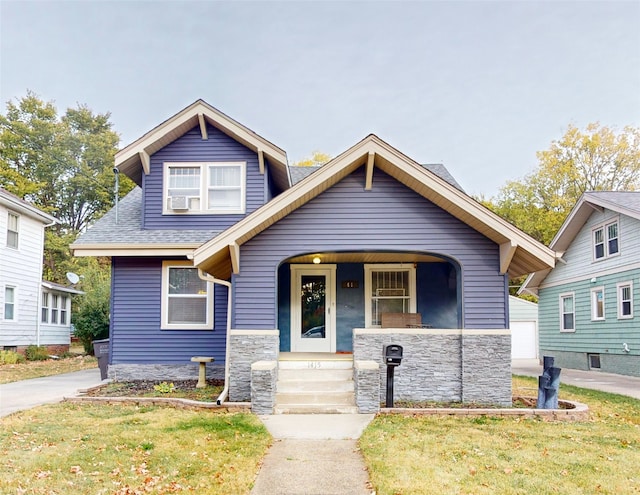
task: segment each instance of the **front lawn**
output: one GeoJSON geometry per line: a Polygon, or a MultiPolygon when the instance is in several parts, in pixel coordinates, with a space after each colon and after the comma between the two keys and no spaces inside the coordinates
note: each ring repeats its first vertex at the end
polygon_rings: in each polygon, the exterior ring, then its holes
{"type": "MultiPolygon", "coordinates": [[[[369,426],[360,439],[360,446],[369,469],[371,480],[379,495],[516,494],[536,495],[557,494],[639,494],[640,488],[640,401],[622,396],[561,385],[560,398],[589,404],[591,421],[572,423],[549,423],[532,419],[436,417],[380,415],[369,426]]],[[[514,393],[534,396],[538,384],[535,378],[515,377],[514,393]]]]}
{"type": "Polygon", "coordinates": [[[85,355],[83,351],[78,351],[77,348],[71,350],[67,356],[56,359],[49,359],[41,361],[28,361],[20,363],[10,364],[0,364],[0,384],[8,383],[17,381],[54,375],[78,371],[85,369],[97,368],[97,359],[92,356],[85,355]]]}
{"type": "Polygon", "coordinates": [[[0,433],[0,493],[25,494],[99,494],[120,495],[186,493],[219,494],[249,494],[263,457],[271,441],[268,433],[257,417],[250,414],[184,410],[165,407],[116,406],[70,403],[40,407],[3,418],[0,433]]]}

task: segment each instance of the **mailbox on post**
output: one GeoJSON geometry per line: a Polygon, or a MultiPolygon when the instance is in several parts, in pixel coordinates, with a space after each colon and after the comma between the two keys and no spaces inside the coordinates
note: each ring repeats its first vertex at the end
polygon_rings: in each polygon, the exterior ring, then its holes
{"type": "Polygon", "coordinates": [[[388,345],[384,347],[384,353],[385,363],[389,366],[396,366],[400,365],[402,359],[403,353],[403,347],[399,345],[388,345]]]}
{"type": "Polygon", "coordinates": [[[401,363],[403,355],[403,347],[399,345],[387,345],[383,347],[383,358],[387,367],[387,376],[386,399],[385,407],[389,408],[393,408],[393,397],[394,375],[395,367],[399,366],[401,363]]]}

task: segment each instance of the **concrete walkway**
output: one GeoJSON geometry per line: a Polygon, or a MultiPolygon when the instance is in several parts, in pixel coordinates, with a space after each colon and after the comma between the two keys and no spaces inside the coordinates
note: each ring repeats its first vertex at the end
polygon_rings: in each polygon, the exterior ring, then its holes
{"type": "MultiPolygon", "coordinates": [[[[560,375],[560,384],[566,384],[589,389],[597,390],[629,396],[640,400],[640,377],[634,377],[623,375],[613,374],[596,371],[586,371],[563,368],[560,375]]],[[[536,360],[514,360],[512,363],[512,373],[516,375],[520,375],[537,377],[541,375],[543,369],[541,364],[536,360]]]]}
{"type": "Polygon", "coordinates": [[[368,474],[361,454],[357,446],[357,439],[375,415],[369,414],[328,414],[290,415],[260,416],[275,441],[265,458],[251,494],[256,495],[349,495],[369,495],[373,492],[368,483],[368,474]]]}
{"type": "Polygon", "coordinates": [[[9,383],[0,385],[0,417],[6,416],[14,412],[25,410],[44,404],[60,402],[63,398],[77,396],[79,390],[90,388],[101,384],[100,370],[97,368],[75,372],[9,383]]]}

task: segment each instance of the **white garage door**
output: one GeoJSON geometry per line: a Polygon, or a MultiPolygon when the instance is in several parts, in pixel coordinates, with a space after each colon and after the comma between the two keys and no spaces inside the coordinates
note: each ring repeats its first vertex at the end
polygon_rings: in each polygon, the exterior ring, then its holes
{"type": "Polygon", "coordinates": [[[516,321],[510,323],[512,338],[512,359],[537,359],[537,352],[536,323],[533,321],[516,321]]]}

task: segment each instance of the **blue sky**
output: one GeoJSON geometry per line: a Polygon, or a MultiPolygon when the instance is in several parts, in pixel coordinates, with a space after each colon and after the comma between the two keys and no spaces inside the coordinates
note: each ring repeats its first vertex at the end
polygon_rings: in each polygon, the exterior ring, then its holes
{"type": "Polygon", "coordinates": [[[352,1],[246,2],[23,1],[0,0],[0,97],[4,111],[7,100],[23,97],[28,89],[57,105],[59,112],[83,102],[96,112],[109,112],[123,147],[200,97],[287,151],[290,161],[299,160],[317,149],[335,156],[372,132],[421,163],[444,163],[469,194],[493,196],[507,180],[519,179],[536,168],[536,151],[548,149],[552,141],[561,138],[570,123],[579,127],[595,121],[613,127],[640,126],[640,1],[577,2],[352,1]]]}

